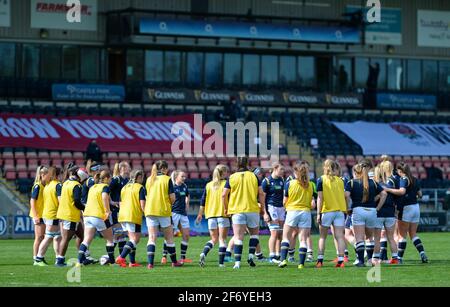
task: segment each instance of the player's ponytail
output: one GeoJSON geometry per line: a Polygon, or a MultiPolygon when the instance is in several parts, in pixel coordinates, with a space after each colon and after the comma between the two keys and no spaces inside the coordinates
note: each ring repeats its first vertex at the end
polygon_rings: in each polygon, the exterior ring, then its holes
{"type": "Polygon", "coordinates": [[[379,167],[380,169],[380,175],[383,182],[386,183],[388,180],[393,174],[393,163],[388,160],[380,163],[379,167]]]}
{"type": "Polygon", "coordinates": [[[248,169],[248,157],[244,156],[239,156],[241,157],[237,157],[237,167],[238,171],[247,171],[248,169]]]}
{"type": "Polygon", "coordinates": [[[297,178],[296,179],[303,188],[307,189],[309,186],[309,171],[308,164],[306,163],[296,163],[294,166],[294,171],[296,175],[297,178]]]}
{"type": "Polygon", "coordinates": [[[132,184],[136,183],[136,182],[139,177],[143,177],[144,174],[142,170],[133,170],[130,175],[130,178],[129,183],[132,184]]]}
{"type": "Polygon", "coordinates": [[[374,168],[374,176],[373,180],[378,183],[379,183],[383,182],[382,172],[381,168],[381,164],[379,165],[374,168]]]}
{"type": "Polygon", "coordinates": [[[213,172],[212,179],[212,185],[214,190],[216,190],[219,188],[221,180],[223,179],[224,175],[228,170],[228,167],[225,165],[220,164],[216,166],[213,172]]]}
{"type": "Polygon", "coordinates": [[[416,179],[415,178],[412,174],[410,169],[409,165],[403,162],[401,162],[397,165],[396,169],[402,171],[408,179],[409,183],[409,185],[414,186],[415,184],[416,179]]]}
{"type": "Polygon", "coordinates": [[[93,163],[91,159],[89,159],[86,164],[86,167],[85,168],[88,174],[91,175],[92,175],[91,171],[92,163],[93,163]]]}
{"type": "Polygon", "coordinates": [[[58,167],[53,166],[48,168],[48,172],[50,175],[50,181],[57,180],[61,173],[61,169],[58,167]]]}
{"type": "Polygon", "coordinates": [[[163,160],[158,160],[160,161],[155,162],[152,167],[151,174],[149,178],[149,189],[153,185],[159,172],[163,170],[167,170],[168,168],[168,164],[167,162],[163,160]]]}
{"type": "Polygon", "coordinates": [[[117,161],[114,166],[113,172],[113,176],[116,177],[120,175],[119,163],[117,161]]]}
{"type": "Polygon", "coordinates": [[[96,184],[101,183],[106,179],[111,177],[110,172],[109,170],[104,170],[100,172],[95,174],[94,177],[94,183],[96,184]]]}
{"type": "Polygon", "coordinates": [[[341,167],[339,163],[340,162],[334,161],[333,162],[331,167],[333,175],[336,176],[340,177],[341,175],[341,171],[342,173],[341,167]]]}
{"type": "Polygon", "coordinates": [[[369,197],[369,183],[368,170],[368,166],[360,163],[354,166],[354,171],[355,177],[361,180],[362,180],[363,186],[363,195],[362,202],[364,203],[368,201],[369,197]]]}

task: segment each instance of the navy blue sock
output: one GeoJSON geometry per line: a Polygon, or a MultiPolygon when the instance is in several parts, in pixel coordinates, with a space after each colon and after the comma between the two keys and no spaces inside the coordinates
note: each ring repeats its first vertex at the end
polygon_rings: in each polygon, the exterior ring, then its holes
{"type": "Polygon", "coordinates": [[[290,244],[288,243],[290,242],[283,241],[281,244],[281,261],[286,260],[290,244]]]}
{"type": "Polygon", "coordinates": [[[256,247],[259,243],[259,240],[257,236],[253,237],[250,237],[249,244],[249,255],[254,255],[256,251],[256,247]]]}
{"type": "Polygon", "coordinates": [[[188,243],[184,241],[182,241],[180,246],[181,248],[181,259],[185,259],[186,257],[188,247],[188,243]]]}
{"type": "Polygon", "coordinates": [[[133,248],[129,255],[130,262],[134,264],[135,263],[136,263],[135,257],[136,255],[136,247],[133,247],[133,248]]]}
{"type": "Polygon", "coordinates": [[[227,250],[225,254],[226,257],[230,258],[232,256],[232,252],[227,250]]]}
{"type": "Polygon", "coordinates": [[[167,244],[168,253],[169,253],[172,263],[176,263],[177,262],[176,253],[176,248],[174,243],[170,244],[172,245],[167,244]]]}
{"type": "Polygon", "coordinates": [[[364,264],[364,257],[365,245],[364,241],[361,241],[356,243],[356,251],[358,258],[358,260],[360,264],[364,264]]]}
{"type": "Polygon", "coordinates": [[[203,254],[206,256],[213,247],[214,246],[212,242],[210,241],[208,241],[205,245],[203,250],[203,254]]]}
{"type": "Polygon", "coordinates": [[[367,259],[372,259],[374,251],[374,242],[371,242],[366,245],[367,259]]]}
{"type": "Polygon", "coordinates": [[[424,253],[424,248],[422,243],[419,237],[416,236],[412,241],[415,246],[417,250],[420,254],[424,253]]]}
{"type": "Polygon", "coordinates": [[[399,258],[403,258],[405,250],[406,250],[407,243],[406,240],[404,241],[399,241],[398,244],[398,256],[399,258]]]}
{"type": "Polygon", "coordinates": [[[78,262],[80,263],[84,263],[85,259],[86,261],[86,256],[85,254],[88,249],[88,247],[82,243],[80,246],[78,253],[78,262]]]}
{"type": "Polygon", "coordinates": [[[168,251],[166,241],[164,241],[163,246],[163,257],[167,257],[168,251]]]}
{"type": "Polygon", "coordinates": [[[388,260],[387,253],[387,241],[380,241],[381,260],[386,261],[384,260],[388,260]]]}
{"type": "Polygon", "coordinates": [[[154,244],[151,244],[147,245],[147,252],[148,264],[154,265],[154,258],[156,247],[154,244]]]}
{"type": "Polygon", "coordinates": [[[121,255],[124,249],[124,248],[127,243],[128,242],[122,241],[120,242],[118,242],[119,252],[120,256],[121,255]]]}
{"type": "Polygon", "coordinates": [[[344,254],[345,257],[348,257],[349,255],[348,249],[345,249],[344,254]]]}
{"type": "Polygon", "coordinates": [[[289,248],[288,252],[288,256],[291,258],[295,256],[295,248],[289,248]]]}
{"type": "Polygon", "coordinates": [[[224,264],[224,260],[226,252],[226,247],[219,247],[219,264],[222,264],[220,265],[224,264]]]}
{"type": "Polygon", "coordinates": [[[115,261],[114,252],[114,246],[106,246],[106,250],[109,258],[110,263],[112,263],[112,265],[115,261]]]}
{"type": "Polygon", "coordinates": [[[121,254],[120,253],[121,258],[125,258],[127,257],[130,252],[131,254],[132,249],[134,248],[134,244],[130,241],[128,241],[123,248],[121,254]]]}
{"type": "Polygon", "coordinates": [[[243,249],[243,245],[241,244],[236,244],[236,241],[235,244],[234,249],[235,261],[239,261],[240,263],[242,254],[243,249]]]}
{"type": "Polygon", "coordinates": [[[300,248],[299,249],[299,264],[305,265],[304,264],[306,259],[307,249],[308,248],[302,247],[300,248]]]}

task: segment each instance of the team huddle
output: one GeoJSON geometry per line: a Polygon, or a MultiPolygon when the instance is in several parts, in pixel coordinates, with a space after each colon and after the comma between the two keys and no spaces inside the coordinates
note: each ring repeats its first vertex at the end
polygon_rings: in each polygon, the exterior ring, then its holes
{"type": "MultiPolygon", "coordinates": [[[[323,267],[326,238],[331,229],[336,247],[335,267],[343,267],[348,260],[348,247],[354,247],[356,256],[355,266],[362,267],[369,265],[376,265],[380,263],[401,264],[409,235],[423,262],[428,262],[422,242],[416,233],[420,217],[418,198],[422,196],[417,179],[412,176],[408,165],[402,162],[395,167],[388,156],[383,156],[380,164],[374,167],[370,160],[363,159],[353,167],[353,179],[342,177],[339,163],[328,158],[323,165],[323,175],[314,182],[310,180],[308,163],[302,160],[293,166],[293,174],[285,179],[284,165],[274,162],[269,176],[264,179],[262,169],[249,170],[247,157],[237,157],[237,171],[231,174],[227,166],[218,164],[213,171],[211,180],[204,189],[196,222],[200,223],[204,216],[207,220],[210,237],[199,257],[199,266],[205,266],[208,253],[219,243],[218,265],[223,268],[226,262],[234,262],[234,269],[240,269],[245,233],[249,234],[247,263],[253,268],[257,261],[265,260],[259,240],[261,217],[268,224],[270,232],[268,261],[282,268],[295,261],[295,250],[298,239],[298,269],[304,268],[306,262],[314,261],[311,233],[313,210],[317,208],[317,223],[320,231],[316,268],[323,267]],[[232,226],[233,236],[227,243],[229,230],[232,226]],[[388,243],[392,258],[388,261],[388,243]]],[[[164,160],[155,162],[150,175],[146,180],[143,170],[131,170],[127,162],[116,163],[113,174],[105,167],[89,160],[85,169],[69,163],[62,172],[59,168],[39,166],[32,190],[30,215],[35,223],[35,239],[33,249],[34,266],[47,266],[45,254],[52,242],[56,257],[55,266],[66,266],[66,254],[70,241],[75,237],[78,250],[78,265],[87,265],[97,261],[90,256],[89,247],[98,232],[105,241],[107,255],[103,264],[136,267],[142,266],[136,259],[136,250],[141,238],[142,226],[144,217],[148,230],[147,255],[147,269],[154,269],[157,238],[161,232],[164,238],[162,264],[166,264],[169,257],[174,268],[193,261],[187,257],[190,229],[188,216],[190,196],[184,171],[173,171],[169,177],[168,163],[164,160]],[[174,233],[181,232],[180,260],[177,256],[174,233]],[[119,255],[114,257],[117,246],[119,255]]]]}

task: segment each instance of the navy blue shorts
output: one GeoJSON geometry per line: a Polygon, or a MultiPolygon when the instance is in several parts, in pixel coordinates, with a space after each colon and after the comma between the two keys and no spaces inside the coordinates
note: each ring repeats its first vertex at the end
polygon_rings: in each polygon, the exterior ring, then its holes
{"type": "Polygon", "coordinates": [[[111,213],[112,221],[112,225],[118,224],[119,222],[118,223],[118,218],[119,208],[113,207],[112,208],[111,213]]]}

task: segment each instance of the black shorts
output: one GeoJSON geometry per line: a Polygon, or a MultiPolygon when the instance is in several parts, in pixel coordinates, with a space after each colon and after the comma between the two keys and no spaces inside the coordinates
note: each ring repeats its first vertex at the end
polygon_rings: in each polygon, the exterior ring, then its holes
{"type": "Polygon", "coordinates": [[[112,225],[118,224],[119,222],[118,223],[118,218],[119,208],[113,207],[112,208],[111,214],[112,220],[112,225]]]}

